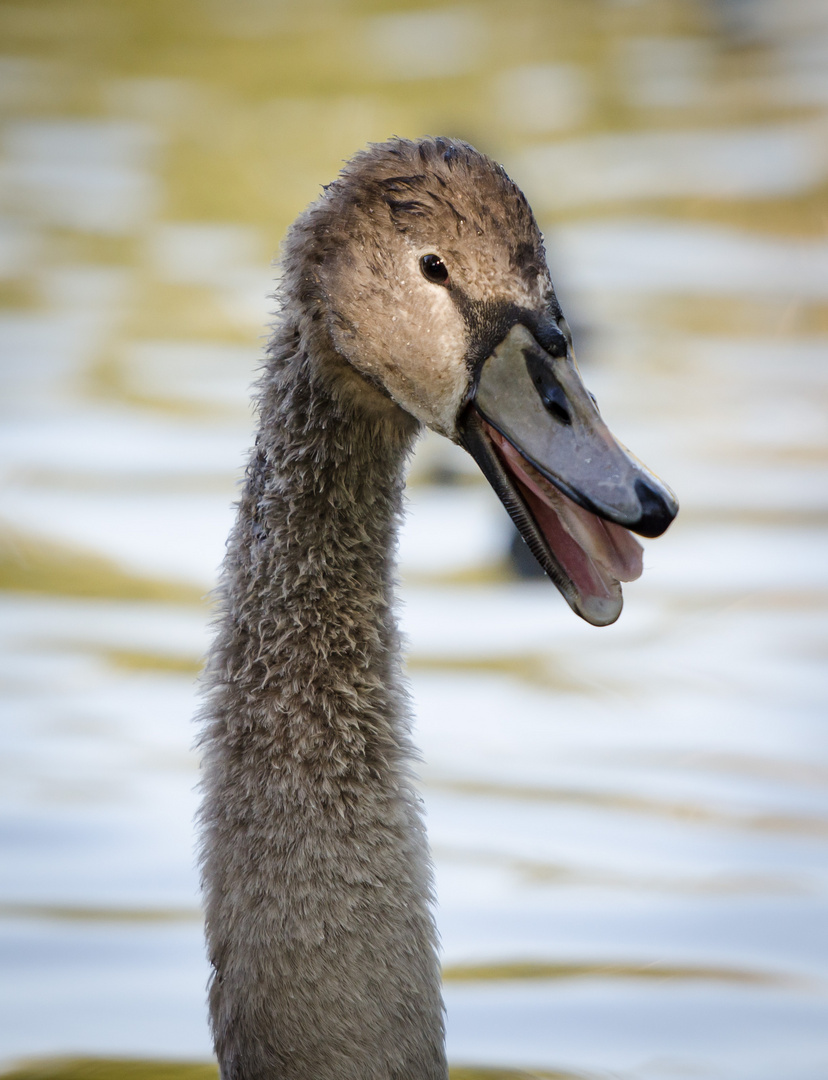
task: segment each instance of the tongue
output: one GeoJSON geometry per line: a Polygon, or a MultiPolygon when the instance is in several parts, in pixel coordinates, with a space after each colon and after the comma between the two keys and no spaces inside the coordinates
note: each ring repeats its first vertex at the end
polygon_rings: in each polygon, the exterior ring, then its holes
{"type": "Polygon", "coordinates": [[[627,529],[602,519],[577,505],[550,483],[498,432],[487,424],[487,433],[519,486],[553,554],[576,588],[584,601],[620,598],[619,582],[636,580],[642,574],[642,547],[627,529]]]}

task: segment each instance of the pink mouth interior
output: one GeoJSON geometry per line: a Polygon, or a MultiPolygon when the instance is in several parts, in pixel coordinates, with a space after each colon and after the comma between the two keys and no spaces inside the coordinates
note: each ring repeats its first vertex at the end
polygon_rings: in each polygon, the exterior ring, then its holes
{"type": "Polygon", "coordinates": [[[642,547],[631,533],[623,527],[604,520],[577,505],[547,480],[498,432],[486,422],[485,429],[503,464],[512,476],[556,559],[577,590],[583,607],[600,607],[602,601],[617,602],[620,613],[621,592],[619,582],[636,580],[642,573],[642,547]]]}

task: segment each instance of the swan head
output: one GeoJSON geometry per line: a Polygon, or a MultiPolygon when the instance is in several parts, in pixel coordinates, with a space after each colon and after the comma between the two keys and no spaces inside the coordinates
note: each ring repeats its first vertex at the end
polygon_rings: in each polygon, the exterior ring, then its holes
{"type": "Polygon", "coordinates": [[[665,531],[679,508],[673,493],[612,437],[579,376],[568,328],[554,290],[539,229],[525,197],[500,166],[461,141],[441,138],[416,141],[394,139],[358,154],[295,225],[285,253],[306,317],[323,328],[331,346],[369,396],[372,392],[472,453],[532,551],[575,612],[596,626],[617,620],[623,603],[620,583],[641,574],[641,548],[631,532],[654,537],[665,531]]]}

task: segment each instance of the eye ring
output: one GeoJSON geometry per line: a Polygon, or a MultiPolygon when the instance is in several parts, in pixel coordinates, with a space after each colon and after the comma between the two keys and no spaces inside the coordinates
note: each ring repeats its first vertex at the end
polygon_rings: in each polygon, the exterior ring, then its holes
{"type": "Polygon", "coordinates": [[[420,268],[423,275],[427,280],[435,284],[446,286],[448,284],[449,276],[448,268],[440,257],[434,253],[430,253],[421,257],[420,262],[420,268]]]}

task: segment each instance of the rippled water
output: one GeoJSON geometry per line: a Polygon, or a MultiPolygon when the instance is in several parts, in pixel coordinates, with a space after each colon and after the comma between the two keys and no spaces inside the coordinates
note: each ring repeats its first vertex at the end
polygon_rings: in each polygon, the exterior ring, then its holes
{"type": "Polygon", "coordinates": [[[426,438],[411,471],[410,512],[401,544],[402,596],[425,801],[436,864],[452,1063],[583,1077],[821,1080],[828,1072],[828,758],[825,661],[828,654],[828,19],[819,3],[529,3],[415,7],[362,3],[185,2],[169,5],[31,2],[0,7],[0,470],[0,746],[0,1060],[55,1054],[209,1060],[203,951],[192,833],[198,760],[191,748],[195,674],[207,643],[208,603],[252,426],[246,400],[268,316],[270,259],[287,224],[347,155],[370,139],[438,130],[468,138],[500,158],[536,206],[587,381],[614,431],[679,492],[683,512],[666,537],[647,544],[644,579],[626,588],[626,609],[617,625],[597,631],[575,619],[548,583],[517,579],[509,564],[510,528],[499,505],[459,450],[426,438]]]}

